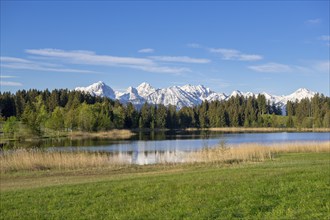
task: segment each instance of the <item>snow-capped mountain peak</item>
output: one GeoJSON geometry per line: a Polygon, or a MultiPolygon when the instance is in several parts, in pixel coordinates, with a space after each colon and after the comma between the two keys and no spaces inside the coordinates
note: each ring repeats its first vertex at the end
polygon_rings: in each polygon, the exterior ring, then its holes
{"type": "Polygon", "coordinates": [[[293,93],[291,94],[294,94],[299,95],[297,94],[302,95],[300,94],[305,95],[315,95],[315,92],[313,92],[305,88],[300,88],[293,93]]]}
{"type": "Polygon", "coordinates": [[[137,91],[140,96],[145,98],[146,97],[152,93],[156,91],[157,90],[148,83],[144,82],[142,83],[137,87],[137,91]]]}
{"type": "Polygon", "coordinates": [[[255,94],[251,92],[248,92],[244,93],[238,90],[234,90],[236,91],[233,91],[229,97],[231,97],[242,96],[246,98],[254,96],[256,96],[259,94],[255,94]]]}
{"type": "Polygon", "coordinates": [[[309,90],[305,88],[301,88],[297,90],[291,94],[287,96],[284,96],[284,100],[289,101],[293,101],[297,100],[300,101],[301,99],[308,98],[312,98],[316,93],[309,90]]]}
{"type": "Polygon", "coordinates": [[[118,93],[116,97],[119,101],[126,104],[126,103],[130,102],[135,105],[138,106],[144,104],[145,100],[144,98],[139,95],[137,89],[132,87],[130,87],[125,91],[127,92],[122,93],[118,93]]]}
{"type": "Polygon", "coordinates": [[[180,88],[184,91],[188,93],[194,94],[193,95],[197,98],[202,98],[200,99],[204,100],[212,93],[214,92],[210,90],[211,89],[204,87],[206,86],[200,85],[195,86],[188,84],[181,87],[180,88]]]}
{"type": "MultiPolygon", "coordinates": [[[[248,97],[254,96],[257,97],[258,95],[251,92],[244,93],[238,90],[233,91],[229,96],[223,93],[217,93],[202,85],[198,85],[196,86],[188,84],[183,86],[173,86],[161,89],[156,89],[149,84],[145,82],[141,84],[136,88],[130,87],[124,92],[115,92],[103,82],[98,82],[86,87],[77,87],[75,90],[87,92],[95,96],[104,96],[112,99],[116,99],[125,104],[129,102],[140,108],[145,102],[152,104],[175,105],[179,109],[185,106],[194,106],[200,104],[204,101],[227,100],[231,97],[241,96],[248,97]]],[[[278,96],[269,94],[265,92],[259,93],[265,96],[266,100],[271,104],[273,103],[276,105],[281,107],[284,113],[287,101],[293,101],[300,100],[304,98],[312,98],[316,93],[304,88],[300,88],[291,94],[286,96],[278,96]]]]}
{"type": "Polygon", "coordinates": [[[234,90],[236,91],[233,91],[229,97],[234,97],[243,95],[242,94],[242,92],[238,90],[234,90]]]}
{"type": "Polygon", "coordinates": [[[87,87],[78,87],[74,90],[79,91],[80,91],[88,93],[95,96],[108,97],[112,99],[115,99],[115,93],[113,89],[105,84],[104,82],[100,81],[99,81],[87,87]]]}

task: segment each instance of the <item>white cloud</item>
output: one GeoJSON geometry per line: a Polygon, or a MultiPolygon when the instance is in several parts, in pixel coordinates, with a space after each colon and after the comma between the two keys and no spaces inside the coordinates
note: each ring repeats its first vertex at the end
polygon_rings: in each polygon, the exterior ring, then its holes
{"type": "Polygon", "coordinates": [[[54,68],[54,66],[58,66],[57,65],[44,63],[39,63],[34,61],[22,59],[21,58],[9,57],[0,57],[1,63],[1,67],[11,69],[32,70],[39,71],[60,72],[82,73],[96,73],[88,70],[84,70],[67,68],[58,67],[54,68]],[[53,66],[51,69],[50,66],[53,66]]]}
{"type": "Polygon", "coordinates": [[[239,51],[234,49],[216,48],[210,48],[209,51],[213,53],[216,53],[221,55],[223,60],[229,60],[248,61],[257,61],[262,59],[264,58],[260,55],[252,54],[245,54],[239,51]]]}
{"type": "Polygon", "coordinates": [[[154,49],[150,48],[143,48],[145,49],[141,49],[137,52],[142,53],[153,53],[156,51],[154,49]]]}
{"type": "Polygon", "coordinates": [[[90,51],[74,50],[76,51],[68,51],[56,49],[30,49],[26,51],[27,53],[40,56],[58,59],[64,62],[74,64],[106,66],[116,66],[137,69],[149,72],[162,73],[180,73],[190,71],[190,69],[182,67],[181,68],[162,66],[155,62],[151,59],[145,58],[125,57],[121,57],[105,55],[98,55],[94,52],[90,51]]]}
{"type": "Polygon", "coordinates": [[[324,60],[326,61],[317,61],[313,62],[313,66],[312,64],[313,69],[314,69],[320,72],[324,72],[329,74],[330,70],[330,61],[328,60],[324,60]]]}
{"type": "Polygon", "coordinates": [[[194,48],[201,48],[203,47],[199,44],[195,43],[191,43],[187,44],[187,47],[194,48]]]}
{"type": "Polygon", "coordinates": [[[132,68],[143,70],[149,72],[165,73],[180,74],[186,72],[191,72],[191,70],[189,68],[181,67],[176,68],[176,67],[157,66],[136,66],[132,68]]]}
{"type": "Polygon", "coordinates": [[[321,40],[326,41],[330,41],[330,36],[328,35],[323,35],[318,38],[321,40]]]}
{"type": "Polygon", "coordinates": [[[315,60],[313,61],[305,61],[303,66],[297,65],[288,65],[276,63],[268,63],[260,65],[248,66],[248,68],[257,72],[281,73],[288,72],[293,72],[302,74],[306,74],[325,73],[329,74],[330,70],[330,61],[328,60],[315,60]]]}
{"type": "Polygon", "coordinates": [[[23,86],[23,84],[19,82],[5,81],[0,81],[0,85],[3,86],[23,86]]]}
{"type": "Polygon", "coordinates": [[[263,59],[263,57],[259,55],[247,54],[242,54],[240,55],[239,56],[239,60],[244,61],[255,61],[263,59]]]}
{"type": "Polygon", "coordinates": [[[61,58],[72,63],[80,64],[101,65],[155,65],[151,60],[143,58],[125,57],[121,57],[105,55],[98,55],[91,51],[84,51],[80,50],[76,51],[67,51],[56,49],[29,49],[25,51],[30,54],[50,57],[57,58],[61,58]]]}
{"type": "Polygon", "coordinates": [[[5,62],[20,63],[30,63],[30,61],[28,60],[19,58],[11,57],[2,56],[1,58],[0,56],[0,60],[1,62],[5,62]]]}
{"type": "Polygon", "coordinates": [[[259,72],[265,72],[276,73],[287,72],[291,72],[292,70],[293,69],[289,66],[284,64],[274,63],[266,63],[266,64],[250,66],[248,66],[248,68],[254,71],[259,72]]]}
{"type": "Polygon", "coordinates": [[[306,24],[313,25],[320,24],[322,20],[319,18],[315,18],[317,19],[310,19],[305,22],[306,24]]]}
{"type": "Polygon", "coordinates": [[[153,56],[145,58],[128,57],[124,57],[105,55],[99,55],[92,51],[76,50],[69,51],[57,49],[28,49],[24,51],[30,55],[29,60],[13,57],[1,57],[2,62],[1,67],[10,69],[33,70],[39,71],[60,72],[91,73],[95,73],[94,71],[71,68],[71,65],[104,66],[112,66],[125,68],[136,69],[148,72],[159,73],[169,73],[178,74],[192,71],[189,68],[184,66],[166,66],[163,62],[191,63],[202,64],[212,62],[207,59],[193,58],[186,56],[153,56]],[[70,68],[67,68],[68,64],[70,68]]]}
{"type": "Polygon", "coordinates": [[[16,63],[12,64],[2,64],[1,66],[5,68],[14,69],[29,70],[42,71],[55,72],[80,73],[95,73],[94,71],[84,70],[75,69],[65,68],[50,68],[38,66],[37,64],[33,64],[29,65],[23,64],[16,63]]]}
{"type": "Polygon", "coordinates": [[[154,60],[166,62],[175,62],[188,63],[192,63],[203,64],[211,62],[209,59],[193,58],[186,56],[151,56],[150,58],[154,60]]]}
{"type": "Polygon", "coordinates": [[[325,41],[327,46],[330,46],[330,35],[323,35],[321,36],[317,39],[324,41],[325,41]]]}
{"type": "Polygon", "coordinates": [[[6,75],[0,75],[0,78],[3,79],[16,78],[18,78],[16,76],[6,75]]]}

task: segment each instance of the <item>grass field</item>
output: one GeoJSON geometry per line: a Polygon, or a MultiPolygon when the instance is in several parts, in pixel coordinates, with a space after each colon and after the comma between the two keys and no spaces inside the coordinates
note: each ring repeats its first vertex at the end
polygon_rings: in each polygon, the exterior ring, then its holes
{"type": "Polygon", "coordinates": [[[117,170],[97,169],[66,171],[28,171],[1,173],[1,219],[236,219],[330,219],[330,152],[312,153],[281,153],[271,160],[267,160],[263,162],[250,162],[239,164],[225,164],[203,163],[168,165],[134,166],[119,168],[117,170]]]}

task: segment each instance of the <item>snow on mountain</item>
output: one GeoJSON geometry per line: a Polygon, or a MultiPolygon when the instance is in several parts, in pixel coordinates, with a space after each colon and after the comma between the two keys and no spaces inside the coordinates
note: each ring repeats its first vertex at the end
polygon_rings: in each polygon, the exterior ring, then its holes
{"type": "MultiPolygon", "coordinates": [[[[141,84],[136,88],[130,87],[124,92],[115,92],[103,82],[100,81],[87,87],[77,87],[75,90],[89,93],[96,96],[104,96],[112,99],[116,99],[125,104],[129,102],[140,108],[145,102],[152,104],[175,105],[179,109],[185,106],[191,107],[200,104],[204,101],[226,100],[237,95],[246,97],[257,96],[259,95],[251,92],[244,93],[238,90],[232,92],[229,96],[223,93],[217,93],[201,85],[193,86],[195,85],[174,86],[161,89],[156,89],[149,84],[145,82],[141,84]]],[[[304,98],[312,98],[316,93],[304,88],[302,88],[289,95],[285,96],[284,95],[280,96],[272,95],[264,92],[260,93],[272,104],[273,103],[281,107],[284,113],[287,101],[291,101],[300,100],[304,98]]]]}
{"type": "Polygon", "coordinates": [[[161,89],[159,89],[149,95],[148,95],[146,99],[148,103],[157,104],[162,104],[166,106],[171,105],[175,105],[179,109],[185,106],[189,106],[189,107],[200,104],[203,101],[195,99],[192,94],[186,92],[178,86],[172,86],[172,87],[161,89]]]}
{"type": "Polygon", "coordinates": [[[238,90],[236,90],[232,92],[230,96],[227,97],[229,98],[239,96],[244,96],[245,98],[252,97],[253,95],[257,96],[259,94],[255,94],[251,92],[248,92],[244,93],[238,90]]]}
{"type": "Polygon", "coordinates": [[[91,95],[96,96],[107,97],[111,99],[115,99],[116,96],[114,91],[111,87],[107,86],[104,82],[100,81],[98,82],[93,84],[87,87],[78,87],[74,89],[77,91],[81,91],[86,93],[90,93],[91,95]]]}
{"type": "Polygon", "coordinates": [[[243,94],[238,90],[236,90],[232,92],[229,96],[229,98],[232,97],[240,96],[243,94]]]}
{"type": "Polygon", "coordinates": [[[152,93],[156,91],[156,89],[154,88],[149,84],[145,82],[141,83],[137,88],[137,91],[140,96],[144,98],[145,98],[152,93]]]}
{"type": "Polygon", "coordinates": [[[144,104],[146,100],[138,94],[138,93],[137,89],[133,88],[134,87],[129,87],[126,91],[125,93],[117,93],[116,99],[117,99],[121,102],[125,104],[129,102],[130,102],[135,105],[140,105],[144,104]]]}
{"type": "Polygon", "coordinates": [[[289,95],[285,96],[284,95],[280,101],[280,102],[284,102],[291,101],[293,102],[297,100],[299,101],[305,98],[309,98],[309,99],[313,97],[316,93],[309,90],[305,88],[300,88],[293,93],[289,95]]]}
{"type": "Polygon", "coordinates": [[[214,93],[216,92],[212,93],[204,100],[211,101],[213,101],[220,100],[218,101],[225,100],[229,97],[223,93],[214,93]]]}
{"type": "Polygon", "coordinates": [[[272,103],[274,102],[274,103],[278,102],[279,98],[278,100],[278,96],[274,96],[269,94],[265,92],[264,92],[260,93],[260,94],[265,96],[266,100],[269,100],[271,104],[272,103]]]}
{"type": "Polygon", "coordinates": [[[216,93],[207,88],[202,85],[194,86],[189,84],[181,87],[180,88],[187,93],[191,94],[195,99],[206,100],[208,96],[209,96],[213,93],[216,93]]]}

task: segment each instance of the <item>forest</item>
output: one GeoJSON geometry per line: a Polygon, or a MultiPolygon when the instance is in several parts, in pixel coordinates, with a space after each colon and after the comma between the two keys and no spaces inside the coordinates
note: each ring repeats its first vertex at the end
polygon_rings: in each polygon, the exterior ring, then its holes
{"type": "Polygon", "coordinates": [[[88,132],[105,131],[113,129],[173,129],[196,128],[227,127],[271,127],[294,128],[313,128],[330,127],[330,98],[318,93],[311,99],[304,99],[300,101],[288,102],[286,108],[286,116],[282,116],[281,108],[270,102],[262,95],[246,98],[242,96],[232,97],[225,101],[215,101],[209,102],[205,101],[200,105],[192,107],[184,107],[179,110],[175,106],[153,105],[145,103],[140,109],[136,109],[131,103],[124,105],[119,102],[103,97],[98,97],[76,91],[72,91],[65,89],[40,91],[32,89],[18,91],[14,94],[9,92],[0,93],[0,117],[3,133],[11,135],[23,130],[37,136],[41,136],[51,132],[84,131],[88,132]]]}

